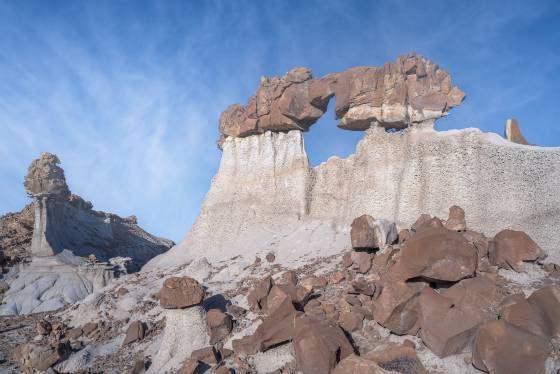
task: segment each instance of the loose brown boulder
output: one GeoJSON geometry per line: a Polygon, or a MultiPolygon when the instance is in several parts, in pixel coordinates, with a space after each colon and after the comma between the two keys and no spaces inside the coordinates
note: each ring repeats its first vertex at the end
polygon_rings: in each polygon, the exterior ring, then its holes
{"type": "Polygon", "coordinates": [[[408,334],[416,334],[418,327],[418,298],[422,289],[425,287],[425,284],[417,282],[409,283],[397,278],[389,271],[387,276],[381,281],[379,297],[374,301],[373,314],[375,319],[378,323],[392,332],[399,335],[408,334]]]}
{"type": "Polygon", "coordinates": [[[549,285],[551,286],[546,286],[534,292],[527,300],[535,309],[537,309],[544,322],[548,336],[560,336],[560,286],[556,285],[549,285]]]}
{"type": "Polygon", "coordinates": [[[300,283],[301,286],[308,290],[312,290],[314,291],[318,290],[323,289],[327,286],[328,282],[328,281],[325,277],[321,276],[311,276],[303,279],[300,283]]]}
{"type": "Polygon", "coordinates": [[[208,346],[195,350],[191,354],[191,359],[193,359],[208,365],[213,365],[219,362],[218,352],[212,346],[208,346]]]}
{"type": "Polygon", "coordinates": [[[518,272],[523,271],[523,261],[533,261],[546,257],[544,252],[525,232],[506,229],[499,232],[493,239],[490,244],[489,251],[489,259],[491,264],[507,269],[512,269],[518,272]]]}
{"type": "Polygon", "coordinates": [[[546,372],[544,365],[549,352],[549,344],[546,339],[503,321],[499,320],[487,323],[479,327],[473,346],[473,351],[472,362],[475,367],[488,373],[495,374],[538,374],[546,372]]]}
{"type": "Polygon", "coordinates": [[[329,374],[336,365],[338,360],[342,360],[354,352],[353,348],[347,339],[343,331],[335,324],[325,319],[318,317],[304,315],[295,319],[293,341],[298,366],[304,374],[329,374]]]}
{"type": "Polygon", "coordinates": [[[122,344],[123,346],[143,339],[146,333],[146,326],[143,322],[139,321],[133,321],[129,326],[126,332],[124,340],[122,344]]]}
{"type": "Polygon", "coordinates": [[[352,247],[359,250],[381,248],[388,244],[392,244],[396,241],[398,236],[395,224],[387,220],[381,219],[376,220],[372,217],[366,214],[357,218],[352,222],[350,234],[352,247]]]}
{"type": "Polygon", "coordinates": [[[471,342],[479,325],[496,317],[493,311],[496,307],[497,301],[497,290],[493,281],[486,277],[479,277],[464,280],[447,289],[438,292],[430,288],[424,288],[419,298],[420,332],[420,336],[426,346],[440,357],[444,357],[462,352],[465,347],[471,342]]]}
{"type": "Polygon", "coordinates": [[[545,320],[538,309],[534,307],[527,301],[523,295],[515,294],[516,295],[511,295],[504,299],[501,305],[499,313],[500,319],[508,323],[516,326],[537,335],[550,338],[553,333],[547,325],[545,320]]]}
{"type": "Polygon", "coordinates": [[[292,339],[294,326],[294,321],[298,315],[290,299],[285,297],[282,304],[277,307],[273,313],[269,314],[257,328],[252,335],[237,339],[232,341],[233,349],[236,354],[247,355],[254,354],[260,351],[264,351],[274,346],[288,341],[292,339]]]}
{"type": "Polygon", "coordinates": [[[233,322],[230,316],[222,312],[218,309],[209,309],[206,315],[206,323],[209,330],[210,336],[210,344],[214,344],[226,338],[230,333],[233,327],[233,322]]]}
{"type": "Polygon", "coordinates": [[[373,256],[370,254],[366,252],[353,252],[351,255],[352,260],[354,265],[354,267],[358,273],[364,274],[368,272],[371,268],[372,266],[372,260],[373,256]]]}
{"type": "Polygon", "coordinates": [[[465,213],[461,207],[453,205],[455,206],[450,207],[448,220],[446,221],[445,226],[448,229],[456,231],[462,231],[466,230],[466,226],[465,213]]]}
{"type": "Polygon", "coordinates": [[[54,365],[68,358],[71,352],[71,348],[69,342],[58,342],[55,346],[51,346],[32,343],[23,344],[17,347],[14,352],[14,357],[22,366],[40,371],[45,371],[54,365]]]}
{"type": "Polygon", "coordinates": [[[168,309],[181,309],[200,304],[204,297],[204,291],[200,284],[195,280],[189,277],[170,277],[165,280],[162,288],[157,294],[161,307],[168,309]]]}
{"type": "Polygon", "coordinates": [[[258,311],[266,308],[266,299],[274,283],[271,277],[267,276],[258,282],[252,290],[250,290],[247,296],[247,300],[251,310],[254,311],[258,311]]]}
{"type": "Polygon", "coordinates": [[[286,298],[290,300],[294,305],[300,309],[302,309],[305,305],[312,292],[312,289],[301,286],[285,285],[274,285],[270,291],[266,301],[267,313],[272,313],[283,303],[286,298]]]}
{"type": "Polygon", "coordinates": [[[335,374],[385,374],[394,373],[385,370],[372,361],[356,355],[352,354],[344,359],[337,365],[332,373],[335,374]]]}
{"type": "Polygon", "coordinates": [[[412,236],[403,246],[400,257],[392,271],[396,272],[405,280],[420,277],[430,281],[455,282],[474,275],[477,263],[477,251],[460,233],[443,228],[426,228],[412,236]]]}
{"type": "Polygon", "coordinates": [[[380,367],[391,372],[407,374],[426,374],[427,372],[422,363],[418,357],[414,348],[403,344],[402,345],[391,344],[387,346],[368,353],[362,356],[365,359],[375,362],[380,367]]]}
{"type": "Polygon", "coordinates": [[[356,309],[352,309],[352,311],[348,312],[344,312],[340,313],[339,320],[340,325],[345,331],[349,332],[353,332],[361,329],[363,322],[364,318],[364,314],[356,312],[356,309]]]}
{"type": "Polygon", "coordinates": [[[177,374],[194,374],[198,373],[198,370],[200,363],[195,359],[190,358],[185,361],[184,362],[181,367],[177,372],[177,374]]]}
{"type": "Polygon", "coordinates": [[[351,225],[351,229],[350,233],[351,239],[351,244],[354,249],[371,249],[375,248],[374,222],[374,218],[366,214],[365,214],[353,220],[351,225]]]}

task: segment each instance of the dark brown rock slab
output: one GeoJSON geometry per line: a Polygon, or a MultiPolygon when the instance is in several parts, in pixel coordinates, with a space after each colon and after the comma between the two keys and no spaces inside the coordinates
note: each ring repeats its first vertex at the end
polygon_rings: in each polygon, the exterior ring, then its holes
{"type": "Polygon", "coordinates": [[[545,257],[545,253],[525,232],[506,229],[499,232],[493,239],[490,244],[489,251],[489,259],[491,264],[506,269],[511,269],[519,272],[523,271],[523,262],[528,261],[535,261],[545,257]]]}
{"type": "Polygon", "coordinates": [[[210,344],[214,344],[220,341],[225,339],[231,332],[233,327],[233,322],[231,317],[225,313],[218,309],[209,309],[206,315],[206,322],[210,335],[210,344]]]}
{"type": "Polygon", "coordinates": [[[462,352],[472,340],[479,325],[496,318],[495,310],[497,302],[497,290],[493,281],[486,277],[479,277],[464,280],[447,289],[438,292],[430,288],[424,288],[419,298],[420,332],[420,336],[426,346],[439,357],[444,357],[462,352]]]}
{"type": "Polygon", "coordinates": [[[477,263],[477,252],[474,246],[467,241],[460,233],[444,228],[425,228],[411,237],[403,246],[400,257],[392,271],[397,272],[402,279],[407,280],[415,278],[423,278],[430,281],[449,282],[455,282],[468,277],[474,276],[477,263]]]}
{"type": "Polygon", "coordinates": [[[487,323],[479,327],[473,346],[473,352],[472,361],[474,366],[479,369],[488,373],[497,374],[520,374],[533,373],[537,374],[545,372],[545,361],[550,351],[549,343],[546,339],[503,321],[500,320],[487,323]]]}
{"type": "Polygon", "coordinates": [[[293,342],[298,366],[304,374],[321,374],[330,373],[339,361],[354,353],[353,347],[349,342],[341,328],[324,318],[313,316],[304,315],[295,319],[293,333],[294,331],[293,342]]]}

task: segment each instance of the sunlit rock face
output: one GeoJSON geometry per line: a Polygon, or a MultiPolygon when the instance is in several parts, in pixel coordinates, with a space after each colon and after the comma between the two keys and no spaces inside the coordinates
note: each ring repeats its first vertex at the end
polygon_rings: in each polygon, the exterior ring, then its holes
{"type": "Polygon", "coordinates": [[[358,143],[355,154],[343,159],[334,157],[315,167],[309,167],[301,131],[295,130],[285,133],[268,132],[243,138],[228,137],[224,142],[220,167],[213,179],[196,222],[183,241],[167,253],[152,260],[147,266],[173,266],[205,255],[210,261],[223,260],[239,255],[249,258],[266,249],[275,250],[277,261],[297,262],[338,253],[350,244],[349,229],[353,219],[363,214],[395,221],[399,227],[410,227],[422,212],[447,218],[449,206],[456,204],[463,208],[470,228],[491,236],[506,227],[525,231],[548,253],[552,261],[560,261],[560,254],[556,244],[560,239],[560,234],[554,229],[560,210],[560,196],[551,192],[560,189],[560,149],[517,145],[495,134],[473,129],[438,132],[427,126],[412,127],[401,132],[390,133],[377,126],[365,131],[364,138],[358,143]]]}
{"type": "Polygon", "coordinates": [[[413,53],[397,57],[396,62],[390,62],[381,67],[355,67],[339,73],[335,73],[314,79],[309,69],[299,67],[292,70],[282,77],[262,78],[258,88],[245,106],[235,104],[226,109],[220,117],[219,128],[221,136],[220,145],[225,137],[244,137],[271,131],[307,130],[326,110],[329,101],[334,95],[336,118],[340,120],[338,127],[348,130],[367,130],[373,123],[389,128],[403,128],[442,117],[452,108],[460,104],[466,95],[461,90],[452,85],[450,75],[429,60],[413,53]]]}

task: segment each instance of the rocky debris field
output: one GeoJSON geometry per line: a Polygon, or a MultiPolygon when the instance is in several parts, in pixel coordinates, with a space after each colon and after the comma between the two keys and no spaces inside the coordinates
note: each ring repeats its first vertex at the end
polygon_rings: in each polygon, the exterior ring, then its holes
{"type": "Polygon", "coordinates": [[[559,349],[560,317],[560,270],[558,265],[541,263],[547,254],[527,235],[521,231],[503,230],[491,239],[469,229],[462,208],[453,206],[446,220],[424,214],[408,229],[398,231],[394,223],[364,215],[353,220],[348,250],[334,256],[323,258],[297,269],[286,269],[279,265],[276,253],[267,253],[248,264],[238,262],[238,258],[212,265],[203,258],[182,267],[147,271],[125,276],[73,306],[56,312],[3,319],[0,337],[1,366],[6,372],[97,373],[433,373],[555,373],[560,367],[559,349]]]}

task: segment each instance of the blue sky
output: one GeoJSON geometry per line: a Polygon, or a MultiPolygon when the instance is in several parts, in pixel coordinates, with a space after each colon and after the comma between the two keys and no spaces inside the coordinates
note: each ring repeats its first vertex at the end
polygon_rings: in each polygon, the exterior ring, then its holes
{"type": "MultiPolygon", "coordinates": [[[[21,209],[28,201],[21,184],[28,164],[43,150],[60,156],[71,190],[94,203],[94,208],[123,215],[136,214],[142,227],[154,233],[178,241],[193,223],[211,179],[217,169],[221,153],[215,146],[218,116],[230,103],[245,103],[263,75],[282,75],[295,66],[307,66],[318,76],[358,65],[378,66],[402,53],[417,51],[450,72],[455,84],[468,94],[465,102],[436,124],[437,129],[473,127],[501,133],[507,117],[517,117],[529,142],[545,146],[560,146],[560,1],[265,1],[12,1],[0,1],[0,214],[21,209]]],[[[306,135],[306,149],[314,165],[333,155],[348,156],[362,134],[337,130],[331,109],[306,135]]]]}

